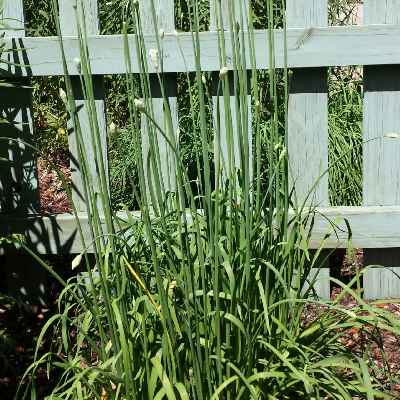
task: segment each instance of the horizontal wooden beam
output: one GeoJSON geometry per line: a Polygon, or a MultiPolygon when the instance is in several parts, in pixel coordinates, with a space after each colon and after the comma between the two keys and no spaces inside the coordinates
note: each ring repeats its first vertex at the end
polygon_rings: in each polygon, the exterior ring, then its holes
{"type": "MultiPolygon", "coordinates": [[[[84,248],[79,233],[77,220],[75,216],[71,214],[63,214],[44,216],[29,215],[24,217],[0,215],[0,237],[6,237],[15,234],[20,234],[25,236],[26,242],[33,250],[39,254],[78,254],[82,252],[84,248]]],[[[90,245],[92,241],[87,213],[78,213],[79,221],[81,225],[86,247],[90,245]]],[[[129,215],[136,219],[141,218],[140,212],[133,212],[129,215]]],[[[126,213],[120,213],[118,216],[126,219],[126,213]]]]}
{"type": "MultiPolygon", "coordinates": [[[[346,248],[348,244],[348,230],[345,219],[351,227],[352,232],[351,243],[355,248],[393,248],[400,247],[400,207],[336,207],[338,208],[317,209],[315,214],[313,232],[309,248],[319,248],[323,242],[324,248],[346,248]]],[[[42,217],[38,216],[18,217],[0,216],[0,237],[16,233],[25,235],[30,246],[39,254],[74,254],[82,252],[82,244],[78,234],[76,218],[69,214],[42,217]]],[[[88,219],[86,213],[80,213],[79,218],[85,238],[86,245],[91,242],[88,219]]],[[[129,214],[135,219],[140,219],[140,212],[133,212],[129,214]]],[[[127,219],[127,213],[119,213],[118,217],[123,220],[127,219]]]]}
{"type": "Polygon", "coordinates": [[[393,248],[400,247],[400,207],[372,207],[334,207],[323,209],[317,209],[316,212],[310,248],[319,248],[323,242],[325,248],[347,248],[349,236],[348,227],[351,226],[351,243],[354,248],[393,248]],[[328,238],[324,237],[329,234],[328,238]]]}
{"type": "MultiPolygon", "coordinates": [[[[297,29],[288,29],[287,34],[287,58],[288,66],[298,68],[334,66],[400,64],[400,53],[397,48],[400,38],[400,25],[370,25],[368,26],[355,26],[297,29]]],[[[59,37],[28,37],[26,38],[4,38],[2,41],[11,52],[3,52],[1,58],[18,64],[21,66],[10,66],[4,63],[0,67],[0,74],[7,75],[34,76],[63,75],[59,37]]],[[[92,71],[93,75],[122,74],[126,72],[124,46],[124,37],[120,35],[89,36],[88,43],[92,71]]],[[[163,47],[163,71],[167,73],[192,71],[196,69],[192,38],[190,32],[177,34],[166,34],[161,42],[163,47]]],[[[221,67],[218,54],[218,32],[201,32],[200,37],[200,56],[203,71],[218,71],[221,67]]],[[[256,69],[266,69],[270,66],[267,30],[256,30],[254,37],[256,59],[255,64],[256,69]]],[[[64,37],[64,46],[70,75],[79,74],[74,60],[79,56],[79,45],[77,37],[64,37]]],[[[285,66],[284,33],[278,29],[275,33],[275,65],[280,68],[285,66]]],[[[133,73],[140,73],[136,53],[135,35],[128,35],[133,73]]],[[[232,69],[233,52],[230,35],[226,35],[227,66],[232,69]]],[[[145,36],[145,43],[148,54],[150,49],[156,48],[155,36],[145,36]]],[[[149,56],[149,73],[155,71],[149,56]]],[[[248,50],[248,69],[251,69],[250,55],[248,50]]]]}

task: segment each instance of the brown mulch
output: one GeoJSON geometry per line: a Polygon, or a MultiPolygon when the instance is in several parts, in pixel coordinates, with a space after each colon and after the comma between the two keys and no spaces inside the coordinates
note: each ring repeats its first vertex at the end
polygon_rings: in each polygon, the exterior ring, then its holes
{"type": "MultiPolygon", "coordinates": [[[[16,393],[22,377],[25,371],[33,361],[36,341],[44,324],[52,314],[50,308],[46,306],[29,305],[15,302],[14,299],[0,298],[0,396],[1,400],[13,400],[16,393]]],[[[45,394],[49,394],[50,384],[48,380],[44,369],[39,369],[38,374],[40,387],[38,393],[45,394]]]]}
{"type": "MultiPolygon", "coordinates": [[[[371,367],[384,386],[395,399],[400,398],[400,366],[400,337],[390,332],[372,328],[361,329],[354,327],[346,331],[340,340],[353,354],[362,357],[367,353],[371,367]],[[394,379],[390,382],[386,381],[389,372],[394,379]]],[[[324,305],[306,305],[302,320],[303,325],[306,326],[315,321],[328,309],[324,305]]],[[[388,299],[387,302],[375,302],[375,306],[386,310],[396,317],[400,319],[400,304],[396,303],[391,303],[388,299]]],[[[357,301],[350,295],[345,295],[339,304],[344,308],[351,310],[358,307],[357,301]]],[[[332,300],[336,299],[341,293],[341,288],[333,288],[331,296],[332,300]]]]}
{"type": "Polygon", "coordinates": [[[52,163],[60,170],[57,172],[48,161],[42,158],[38,160],[38,165],[39,187],[41,212],[44,214],[54,214],[67,213],[71,212],[71,205],[64,187],[62,180],[58,174],[62,174],[67,183],[71,183],[71,174],[68,155],[63,154],[58,154],[51,157],[52,163]]]}

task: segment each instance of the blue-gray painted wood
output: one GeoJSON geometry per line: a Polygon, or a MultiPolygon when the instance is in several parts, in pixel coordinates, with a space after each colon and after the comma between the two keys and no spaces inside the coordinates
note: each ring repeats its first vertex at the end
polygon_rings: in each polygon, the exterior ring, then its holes
{"type": "MultiPolygon", "coordinates": [[[[400,132],[400,87],[399,83],[400,65],[395,66],[366,67],[364,75],[364,143],[363,155],[364,159],[363,194],[363,205],[368,206],[400,206],[400,176],[399,172],[400,158],[400,140],[390,139],[384,136],[400,132]]],[[[365,298],[370,299],[400,297],[400,279],[398,275],[400,271],[400,246],[396,248],[387,250],[377,248],[364,251],[364,265],[381,265],[385,267],[396,267],[397,276],[390,270],[382,268],[372,268],[367,271],[364,277],[365,298]]],[[[365,0],[364,5],[365,24],[400,24],[400,2],[396,0],[387,0],[383,2],[376,0],[365,0]]]]}
{"type": "MultiPolygon", "coordinates": [[[[306,70],[302,69],[294,69],[290,87],[288,114],[288,143],[289,165],[289,179],[295,190],[295,201],[302,205],[304,201],[311,205],[316,205],[321,207],[329,205],[328,176],[323,174],[328,168],[328,106],[327,83],[327,68],[306,70]]],[[[311,34],[311,28],[318,27],[328,26],[328,0],[288,0],[287,5],[287,23],[289,28],[303,28],[311,34]]],[[[319,296],[323,298],[330,298],[329,266],[324,270],[312,272],[329,279],[319,279],[315,288],[319,296]]],[[[307,46],[307,36],[304,36],[303,43],[307,46]]],[[[303,42],[299,42],[300,47],[303,42]]]]}
{"type": "MultiPolygon", "coordinates": [[[[102,144],[100,149],[96,152],[93,145],[92,134],[94,127],[88,115],[88,106],[81,89],[80,77],[72,77],[71,81],[75,95],[76,102],[76,108],[78,111],[83,146],[87,159],[89,170],[92,177],[94,191],[99,193],[101,186],[99,179],[100,157],[102,158],[105,166],[107,177],[108,175],[108,156],[106,112],[104,98],[104,85],[103,78],[98,76],[93,76],[93,91],[95,94],[95,107],[97,116],[97,120],[102,144]]],[[[81,7],[73,8],[76,4],[76,0],[59,0],[59,8],[61,32],[66,36],[72,36],[77,34],[77,17],[82,28],[84,16],[88,35],[95,35],[99,34],[99,25],[97,0],[82,0],[84,15],[81,7]]],[[[84,197],[83,186],[80,169],[77,134],[74,131],[74,125],[71,118],[68,123],[69,141],[69,145],[71,157],[71,166],[73,189],[73,201],[78,211],[85,211],[87,207],[84,197]]],[[[76,65],[74,65],[72,70],[76,72],[76,65]]]]}
{"type": "MultiPolygon", "coordinates": [[[[144,167],[145,177],[149,176],[148,165],[153,170],[149,161],[150,149],[153,147],[155,152],[154,161],[158,166],[157,170],[161,173],[160,179],[164,194],[165,193],[176,191],[176,161],[174,153],[163,136],[158,130],[154,128],[154,124],[144,115],[142,118],[142,155],[144,162],[144,167]],[[150,145],[151,137],[154,137],[156,146],[150,145]]],[[[176,75],[162,75],[162,71],[158,69],[159,76],[162,77],[166,98],[169,104],[170,116],[172,120],[172,132],[169,131],[167,120],[169,116],[165,110],[164,99],[161,94],[159,79],[156,73],[150,76],[150,90],[152,97],[151,111],[154,120],[163,130],[165,134],[178,140],[178,108],[176,94],[176,75]]],[[[152,2],[145,0],[141,0],[139,4],[140,15],[143,33],[147,35],[159,35],[162,48],[164,45],[164,35],[167,35],[174,31],[175,25],[174,0],[154,0],[155,22],[152,9],[152,2]]],[[[154,68],[155,56],[160,56],[156,43],[151,47],[147,46],[146,50],[148,58],[148,63],[150,68],[154,68]]],[[[149,192],[149,185],[154,187],[154,179],[156,179],[154,172],[150,175],[153,183],[146,181],[147,191],[149,192]]]]}
{"type": "MultiPolygon", "coordinates": [[[[238,107],[237,100],[237,96],[231,95],[225,106],[223,86],[219,79],[219,73],[214,73],[213,78],[213,118],[215,146],[215,164],[220,166],[223,172],[223,176],[226,178],[233,175],[236,176],[236,170],[241,169],[241,147],[243,156],[247,152],[249,156],[249,169],[250,177],[252,174],[252,132],[251,95],[247,95],[247,110],[243,110],[244,102],[238,107]]],[[[217,0],[210,1],[210,16],[211,20],[210,29],[212,31],[225,30],[224,38],[230,37],[232,29],[230,21],[231,14],[235,24],[238,23],[244,31],[248,30],[249,0],[235,0],[227,4],[222,4],[220,11],[217,0]]],[[[230,73],[227,78],[229,87],[228,92],[234,92],[235,88],[234,80],[234,76],[230,73]]],[[[234,49],[226,47],[225,51],[232,52],[234,49]]],[[[226,61],[220,68],[224,67],[227,63],[226,61]]],[[[246,78],[249,82],[250,75],[246,78]]],[[[218,48],[218,52],[222,55],[218,48]]]]}
{"type": "MultiPolygon", "coordinates": [[[[288,54],[288,66],[292,68],[305,68],[327,66],[372,65],[400,64],[400,53],[395,45],[400,41],[400,25],[370,25],[368,26],[349,26],[306,29],[287,29],[288,54]]],[[[18,75],[31,76],[64,75],[63,68],[60,62],[61,58],[58,37],[30,37],[18,40],[4,39],[5,44],[23,55],[25,65],[18,71],[18,75]]],[[[88,37],[88,45],[92,70],[94,75],[122,74],[126,72],[124,49],[124,37],[120,35],[102,36],[97,35],[88,37]]],[[[163,62],[164,72],[183,72],[196,70],[192,39],[191,33],[179,33],[178,38],[173,34],[166,32],[163,42],[163,62]],[[186,56],[182,58],[180,47],[186,56]]],[[[218,52],[218,32],[201,32],[200,37],[200,55],[203,71],[218,71],[220,67],[218,52]]],[[[256,52],[256,68],[268,70],[269,64],[267,32],[259,29],[254,35],[254,44],[256,52]]],[[[73,58],[79,57],[79,41],[73,37],[65,37],[64,43],[70,74],[77,74],[73,58]]],[[[276,52],[275,57],[276,68],[284,67],[284,36],[282,30],[276,30],[275,35],[276,52]]],[[[130,49],[133,73],[140,73],[135,50],[135,35],[129,35],[130,49]]],[[[154,35],[145,36],[145,44],[148,49],[157,47],[154,35]]],[[[230,38],[227,38],[228,60],[232,58],[230,38]]],[[[247,65],[251,65],[250,55],[248,54],[247,65]]],[[[154,68],[150,65],[150,72],[155,73],[154,68]]],[[[231,62],[227,64],[228,68],[232,68],[231,62]]],[[[3,67],[2,74],[6,73],[3,67]]]]}
{"type": "MultiPolygon", "coordinates": [[[[29,80],[23,78],[17,81],[15,87],[2,87],[0,98],[0,117],[5,119],[9,123],[2,123],[0,133],[0,157],[9,161],[0,163],[0,213],[13,213],[26,214],[38,212],[39,208],[38,182],[35,152],[28,146],[33,144],[32,99],[32,91],[29,80]]],[[[7,0],[3,4],[4,8],[2,17],[7,28],[4,33],[6,37],[17,37],[22,39],[25,35],[23,5],[22,0],[7,0]]],[[[21,55],[17,53],[10,53],[5,52],[10,63],[21,64],[21,55]]],[[[7,67],[9,73],[18,73],[19,65],[11,65],[7,67]]]]}
{"type": "MultiPolygon", "coordinates": [[[[309,244],[309,249],[318,249],[322,246],[327,249],[348,248],[348,236],[345,218],[352,227],[352,243],[354,247],[367,249],[382,248],[389,249],[400,246],[400,207],[331,207],[324,209],[317,209],[314,222],[313,229],[309,244]]],[[[65,214],[51,217],[29,216],[12,216],[0,214],[0,236],[16,233],[22,233],[26,235],[28,243],[39,252],[43,254],[72,253],[80,253],[83,249],[77,230],[77,224],[73,215],[65,214]]],[[[85,242],[89,243],[91,239],[87,215],[81,212],[79,217],[84,227],[85,242]]],[[[131,215],[135,218],[141,218],[139,212],[132,212],[131,215]]],[[[397,265],[392,258],[389,266],[397,265]]],[[[376,257],[369,262],[375,263],[376,257]]]]}
{"type": "MultiPolygon", "coordinates": [[[[310,195],[306,203],[324,207],[329,204],[328,181],[328,176],[319,177],[328,169],[328,106],[327,83],[327,69],[294,70],[290,86],[288,131],[290,178],[292,183],[295,187],[297,201],[301,203],[310,195]]],[[[328,0],[311,1],[307,0],[288,0],[287,5],[287,22],[289,27],[309,29],[319,26],[328,26],[328,0]]]]}
{"type": "Polygon", "coordinates": [[[394,298],[399,299],[400,289],[400,264],[399,251],[396,247],[392,249],[373,249],[366,252],[364,250],[364,256],[370,268],[365,272],[364,279],[364,287],[365,297],[372,300],[377,299],[385,299],[394,298]]]}

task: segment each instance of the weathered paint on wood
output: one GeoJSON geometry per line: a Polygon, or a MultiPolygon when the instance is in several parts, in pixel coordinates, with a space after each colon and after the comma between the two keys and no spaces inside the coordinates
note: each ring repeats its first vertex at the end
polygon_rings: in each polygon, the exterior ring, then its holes
{"type": "MultiPolygon", "coordinates": [[[[288,131],[290,178],[296,189],[297,201],[302,203],[310,193],[307,203],[325,207],[329,204],[328,183],[328,178],[327,174],[319,178],[328,168],[328,106],[327,83],[327,69],[295,69],[290,86],[288,131]]],[[[287,4],[287,22],[289,27],[310,29],[317,26],[328,26],[328,1],[290,0],[287,4]]]]}
{"type": "Polygon", "coordinates": [[[328,26],[328,14],[327,1],[323,0],[289,0],[286,2],[287,6],[287,15],[288,23],[290,28],[319,27],[324,27],[328,26]]]}
{"type": "MultiPolygon", "coordinates": [[[[363,204],[367,206],[391,206],[400,205],[400,176],[399,172],[400,158],[400,140],[396,140],[385,138],[388,134],[400,132],[400,86],[398,82],[400,66],[365,67],[364,80],[364,149],[363,204]]],[[[383,268],[372,268],[367,271],[364,278],[365,298],[370,299],[395,297],[400,298],[400,277],[383,268]]],[[[364,4],[365,16],[365,24],[400,24],[400,2],[395,0],[388,0],[384,2],[375,0],[365,0],[364,4]]],[[[364,261],[366,265],[374,264],[389,267],[400,267],[400,242],[396,248],[388,250],[379,249],[365,250],[364,261]]],[[[398,273],[400,268],[396,268],[398,273]]]]}
{"type": "Polygon", "coordinates": [[[338,207],[320,208],[316,210],[313,230],[310,245],[311,248],[318,248],[322,245],[327,248],[347,248],[349,236],[346,219],[351,227],[351,242],[354,247],[367,249],[400,247],[400,231],[398,227],[400,226],[400,206],[394,207],[338,207]],[[328,233],[329,237],[325,238],[328,233]]]}
{"type": "MultiPolygon", "coordinates": [[[[400,247],[400,206],[395,207],[339,207],[321,208],[316,210],[311,239],[309,245],[310,249],[319,249],[323,244],[326,249],[347,248],[349,236],[345,219],[352,226],[352,245],[356,248],[372,249],[377,248],[388,249],[400,247]]],[[[62,253],[78,253],[82,251],[82,243],[77,234],[77,226],[73,216],[68,214],[64,214],[52,217],[29,216],[15,217],[0,214],[0,237],[14,233],[25,233],[29,243],[41,253],[56,254],[58,250],[62,253]]],[[[85,242],[90,242],[91,238],[89,230],[85,228],[85,242]]],[[[83,224],[87,223],[87,216],[84,212],[79,217],[83,224]]],[[[135,218],[140,218],[140,213],[132,211],[131,215],[135,218]]],[[[376,257],[370,263],[375,263],[376,257]]]]}
{"type": "MultiPolygon", "coordinates": [[[[8,123],[1,123],[0,138],[10,138],[10,140],[1,139],[0,146],[0,157],[9,161],[0,163],[0,213],[15,213],[24,214],[38,212],[39,206],[38,185],[36,159],[34,151],[28,146],[33,144],[32,99],[32,91],[28,79],[22,79],[17,82],[15,87],[2,87],[0,98],[0,117],[6,119],[8,123]]],[[[18,37],[22,39],[25,35],[23,5],[22,0],[6,0],[4,4],[3,15],[7,29],[4,33],[6,37],[18,37]]],[[[17,64],[21,63],[21,55],[16,53],[7,53],[8,62],[17,64]]],[[[12,65],[7,68],[12,73],[18,72],[19,65],[12,65]]]]}
{"type": "MultiPolygon", "coordinates": [[[[219,73],[215,73],[213,77],[213,118],[215,141],[215,148],[219,157],[221,170],[222,169],[226,178],[236,171],[231,171],[229,159],[232,159],[232,166],[236,169],[241,169],[241,149],[249,154],[250,166],[252,166],[252,129],[251,106],[251,95],[247,95],[247,110],[243,110],[237,103],[237,96],[231,95],[227,104],[229,108],[225,105],[225,101],[222,83],[219,82],[219,73]]],[[[241,26],[243,30],[248,30],[249,0],[237,0],[222,4],[220,11],[217,5],[218,1],[212,0],[210,4],[211,31],[217,31],[222,28],[225,31],[224,38],[230,37],[232,29],[230,22],[230,15],[232,14],[233,21],[241,26]]],[[[229,74],[228,79],[229,92],[233,92],[240,89],[235,87],[233,74],[229,74]]],[[[227,63],[227,59],[220,67],[224,67],[227,63]]],[[[225,48],[230,52],[234,49],[225,48]]]]}
{"type": "Polygon", "coordinates": [[[364,25],[373,24],[400,24],[399,2],[398,0],[364,0],[364,25]]]}
{"type": "MultiPolygon", "coordinates": [[[[372,25],[368,26],[349,26],[307,29],[287,29],[288,55],[288,66],[292,68],[303,68],[327,66],[372,65],[400,64],[400,55],[395,44],[400,41],[400,27],[396,25],[372,25]]],[[[25,63],[16,74],[22,76],[32,76],[63,75],[58,37],[30,37],[17,40],[5,39],[5,44],[19,52],[25,63]]],[[[98,35],[87,38],[92,70],[94,75],[121,74],[126,73],[124,49],[124,38],[120,35],[98,35]]],[[[163,43],[163,69],[165,73],[196,71],[191,33],[179,33],[179,37],[166,31],[163,43]],[[185,59],[181,57],[180,46],[185,54],[185,59]]],[[[218,32],[201,32],[200,37],[200,54],[203,71],[218,71],[220,67],[218,52],[218,32]]],[[[256,51],[256,68],[261,69],[269,68],[268,43],[266,30],[257,30],[254,37],[254,44],[256,51]]],[[[79,57],[79,43],[75,37],[64,37],[64,43],[70,74],[77,74],[73,58],[79,57]]],[[[284,36],[282,31],[276,30],[274,39],[276,46],[275,63],[278,68],[284,67],[284,36]]],[[[128,35],[131,48],[132,73],[140,73],[135,50],[135,35],[128,35]]],[[[154,35],[144,37],[147,49],[156,48],[154,35]]],[[[228,60],[232,58],[230,38],[227,39],[228,60]]],[[[246,64],[251,65],[250,54],[246,64]]],[[[150,65],[150,72],[155,73],[154,68],[150,65]]],[[[7,74],[3,67],[0,74],[7,74]]],[[[233,68],[229,62],[227,68],[233,68]]]]}
{"type": "MultiPolygon", "coordinates": [[[[103,78],[98,76],[93,76],[93,91],[95,95],[95,106],[98,124],[102,145],[96,156],[92,138],[93,126],[87,113],[88,105],[84,97],[81,87],[81,82],[79,77],[72,77],[71,81],[75,95],[76,103],[82,135],[82,140],[84,151],[87,157],[89,170],[91,174],[94,185],[94,191],[100,192],[99,172],[100,156],[103,160],[107,172],[108,169],[107,125],[106,121],[103,78]]],[[[72,183],[74,188],[73,193],[73,200],[77,210],[84,211],[88,208],[84,199],[83,186],[80,170],[77,134],[74,131],[74,126],[71,118],[68,123],[69,143],[71,158],[72,183]]],[[[77,17],[82,25],[83,23],[83,17],[81,7],[73,8],[76,4],[76,0],[59,0],[59,8],[61,32],[66,36],[72,36],[77,34],[77,17]]],[[[83,6],[87,35],[95,35],[99,34],[99,25],[97,0],[83,0],[82,4],[83,6]]],[[[76,70],[76,64],[72,67],[76,70]]]]}
{"type": "MultiPolygon", "coordinates": [[[[309,204],[322,206],[329,206],[328,176],[323,174],[328,168],[328,106],[327,83],[327,68],[306,70],[302,69],[295,69],[291,80],[288,110],[288,143],[289,165],[289,179],[295,190],[295,200],[301,204],[305,201],[309,204]]],[[[288,27],[310,29],[314,27],[328,25],[328,0],[313,1],[305,0],[288,0],[286,7],[288,27]]],[[[330,299],[330,284],[329,279],[321,279],[316,287],[317,295],[330,299]]],[[[329,275],[329,266],[324,271],[320,270],[318,274],[329,275]]]]}
{"type": "Polygon", "coordinates": [[[6,36],[13,37],[25,37],[25,32],[24,21],[25,23],[23,1],[17,0],[5,0],[4,4],[1,5],[3,6],[2,21],[4,18],[4,24],[7,29],[6,36]]]}
{"type": "MultiPolygon", "coordinates": [[[[379,262],[375,264],[369,262],[369,265],[377,265],[377,267],[372,267],[365,272],[364,289],[365,297],[370,300],[383,299],[398,299],[400,291],[400,269],[398,259],[399,261],[398,253],[395,257],[396,261],[393,268],[390,263],[389,259],[385,259],[385,267],[382,267],[382,250],[378,249],[371,251],[378,254],[379,262]]],[[[371,253],[367,256],[371,257],[371,253]]]]}
{"type": "MultiPolygon", "coordinates": [[[[145,176],[148,177],[149,156],[151,147],[150,143],[152,136],[157,144],[153,146],[155,151],[159,153],[152,158],[159,164],[158,170],[163,174],[160,178],[163,189],[165,193],[176,191],[176,163],[174,153],[161,133],[155,128],[153,123],[146,116],[142,116],[142,154],[144,162],[145,176]]],[[[168,115],[165,111],[164,99],[160,91],[159,77],[155,74],[150,75],[150,90],[152,97],[152,111],[154,120],[164,131],[169,136],[173,135],[177,141],[178,120],[178,110],[176,88],[176,74],[162,75],[166,97],[168,102],[172,120],[173,133],[168,131],[168,125],[167,121],[168,115]]],[[[174,0],[158,0],[154,1],[154,11],[152,8],[152,2],[145,0],[141,0],[139,4],[140,15],[143,33],[149,35],[159,35],[162,48],[164,44],[163,36],[169,32],[173,32],[175,28],[174,0]]],[[[153,67],[155,59],[150,56],[151,50],[157,50],[156,56],[160,56],[156,44],[152,47],[146,47],[149,67],[153,67]]],[[[149,191],[149,184],[154,187],[154,183],[146,182],[149,191]]],[[[152,180],[156,179],[154,173],[150,175],[152,180]]],[[[155,71],[160,73],[163,71],[155,71]]]]}

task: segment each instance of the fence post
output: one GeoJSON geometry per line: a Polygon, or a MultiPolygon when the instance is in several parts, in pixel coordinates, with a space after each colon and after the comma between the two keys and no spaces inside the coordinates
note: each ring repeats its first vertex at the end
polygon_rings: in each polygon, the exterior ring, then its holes
{"type": "MultiPolygon", "coordinates": [[[[303,203],[311,190],[313,191],[307,201],[308,205],[329,206],[328,176],[319,177],[328,170],[328,107],[327,68],[308,68],[306,69],[294,69],[290,84],[288,132],[289,172],[289,178],[295,188],[296,199],[299,204],[303,203]],[[312,190],[318,179],[320,180],[317,186],[312,190]]],[[[328,27],[328,0],[287,0],[287,22],[288,28],[304,28],[305,33],[310,27],[328,27]]],[[[319,271],[315,289],[322,298],[330,298],[329,268],[324,268],[319,271]]]]}
{"type": "MultiPolygon", "coordinates": [[[[400,152],[400,141],[387,138],[384,135],[400,132],[400,65],[384,65],[382,66],[365,66],[364,71],[364,145],[363,153],[364,163],[363,206],[400,206],[400,176],[399,172],[400,152]]],[[[400,298],[400,248],[391,249],[364,249],[364,265],[381,265],[386,268],[373,268],[366,271],[364,278],[364,294],[367,299],[388,298],[400,298]]],[[[364,24],[400,24],[400,2],[396,0],[364,0],[364,24]]]]}
{"type": "MultiPolygon", "coordinates": [[[[1,137],[13,139],[7,142],[2,139],[0,146],[0,157],[10,161],[6,163],[1,160],[0,167],[0,213],[30,214],[39,212],[38,178],[35,153],[29,146],[16,142],[19,140],[32,145],[34,141],[32,115],[32,90],[30,86],[30,80],[25,78],[19,78],[10,82],[15,83],[15,87],[1,87],[0,108],[1,116],[7,123],[1,122],[1,137]]],[[[10,36],[23,38],[25,35],[23,5],[23,0],[5,0],[3,14],[4,22],[7,26],[4,32],[6,36],[10,36]]],[[[23,64],[23,52],[9,52],[8,61],[12,63],[23,64]]],[[[8,65],[10,75],[24,69],[24,66],[8,65]]]]}
{"type": "MultiPolygon", "coordinates": [[[[98,14],[98,5],[97,0],[59,0],[59,12],[61,31],[63,36],[77,36],[77,12],[81,19],[79,6],[76,10],[77,1],[82,3],[85,14],[86,31],[87,35],[98,35],[100,32],[98,14]]],[[[93,128],[88,113],[88,105],[86,100],[85,100],[79,76],[72,76],[71,81],[76,102],[76,108],[78,113],[83,139],[83,145],[88,161],[89,171],[92,177],[94,186],[93,190],[98,193],[100,191],[99,172],[99,167],[97,164],[92,142],[91,131],[93,128]]],[[[73,187],[73,201],[78,211],[86,212],[87,206],[85,202],[83,191],[83,184],[80,171],[77,139],[72,120],[68,121],[69,143],[71,162],[71,171],[73,187]]],[[[95,98],[95,105],[97,117],[97,122],[101,138],[101,150],[108,181],[108,160],[107,131],[104,86],[104,80],[102,76],[93,76],[93,90],[95,98]]]]}
{"type": "MultiPolygon", "coordinates": [[[[40,208],[36,159],[35,151],[28,146],[34,144],[32,113],[32,90],[29,78],[13,78],[14,87],[1,87],[0,104],[0,115],[6,122],[1,122],[1,137],[15,140],[0,141],[0,157],[9,161],[5,163],[0,160],[0,213],[5,214],[22,216],[39,213],[40,208]],[[18,139],[28,144],[18,143],[18,139]]],[[[6,288],[9,293],[24,300],[44,303],[45,297],[47,276],[42,268],[31,257],[8,246],[7,248],[0,248],[3,276],[6,282],[6,288]]],[[[25,37],[23,0],[4,0],[2,20],[6,24],[5,35],[20,38],[25,37]]],[[[23,64],[23,53],[18,51],[9,53],[8,61],[12,63],[23,64]]],[[[9,69],[10,75],[23,70],[24,66],[10,65],[9,69]]]]}
{"type": "MultiPolygon", "coordinates": [[[[241,159],[240,154],[242,146],[244,152],[247,151],[249,155],[250,165],[250,176],[252,176],[252,140],[251,95],[249,94],[247,98],[247,110],[241,110],[237,103],[237,98],[234,92],[235,89],[233,73],[229,73],[229,89],[231,94],[229,104],[230,116],[226,115],[225,103],[222,88],[218,94],[219,78],[219,73],[213,73],[213,119],[215,139],[215,151],[218,152],[221,158],[221,166],[225,179],[230,175],[230,159],[232,162],[232,166],[236,169],[241,169],[241,159]],[[245,143],[244,135],[247,130],[248,139],[245,143]],[[233,138],[228,138],[230,130],[232,133],[233,138]],[[217,136],[220,136],[220,140],[217,144],[217,136]],[[217,121],[218,117],[218,108],[219,110],[219,122],[217,121]],[[233,146],[228,146],[230,141],[233,146]]],[[[230,8],[235,11],[235,22],[239,22],[242,14],[243,16],[243,25],[242,29],[248,30],[249,0],[230,0],[231,7],[227,1],[221,3],[221,10],[218,9],[218,0],[211,0],[210,5],[210,30],[215,31],[219,28],[226,31],[225,38],[228,39],[230,35],[230,8]]],[[[227,65],[233,63],[229,56],[225,61],[227,65]]],[[[232,49],[225,49],[230,53],[232,49]]]]}
{"type": "MultiPolygon", "coordinates": [[[[142,136],[142,153],[147,190],[149,194],[151,184],[148,180],[149,175],[153,181],[155,179],[154,172],[148,170],[150,150],[150,141],[152,136],[158,148],[158,153],[150,156],[159,163],[160,178],[164,193],[172,192],[176,191],[176,163],[174,153],[161,133],[151,127],[151,123],[143,115],[141,128],[142,136]]],[[[158,35],[162,32],[169,33],[173,32],[175,28],[175,23],[174,0],[154,0],[157,24],[154,27],[153,18],[152,5],[153,1],[147,0],[140,0],[139,6],[142,29],[144,35],[158,35]]],[[[150,92],[152,99],[152,109],[154,120],[164,131],[168,136],[164,107],[164,100],[161,93],[159,79],[156,74],[149,75],[150,87],[150,92]]],[[[173,132],[177,140],[178,122],[177,87],[176,74],[164,74],[162,77],[166,98],[167,97],[172,118],[173,132]]],[[[147,49],[148,54],[149,64],[152,62],[149,52],[157,49],[151,49],[147,49]]],[[[160,35],[161,47],[162,45],[162,35],[160,35]]]]}

